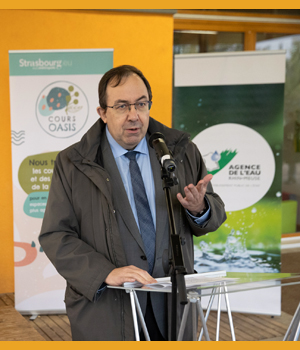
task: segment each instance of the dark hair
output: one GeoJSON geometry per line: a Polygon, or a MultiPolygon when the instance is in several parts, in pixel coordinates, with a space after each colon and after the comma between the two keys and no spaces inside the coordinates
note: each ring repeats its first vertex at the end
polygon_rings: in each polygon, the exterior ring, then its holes
{"type": "Polygon", "coordinates": [[[111,69],[104,74],[99,83],[98,90],[99,103],[102,109],[107,109],[107,97],[106,93],[107,87],[110,82],[114,81],[113,87],[117,87],[121,83],[122,79],[127,77],[133,74],[137,74],[143,81],[147,89],[150,102],[152,99],[152,94],[151,87],[148,81],[140,70],[133,66],[129,65],[123,65],[111,69]]]}

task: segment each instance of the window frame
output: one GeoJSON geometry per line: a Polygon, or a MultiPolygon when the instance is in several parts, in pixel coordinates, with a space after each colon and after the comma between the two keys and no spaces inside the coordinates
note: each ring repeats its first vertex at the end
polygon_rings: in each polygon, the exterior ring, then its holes
{"type": "Polygon", "coordinates": [[[174,30],[198,30],[207,31],[230,32],[240,32],[244,34],[244,51],[255,50],[256,40],[256,33],[262,33],[295,34],[300,34],[300,16],[263,14],[257,13],[235,12],[192,10],[178,10],[176,14],[174,14],[174,30]]]}

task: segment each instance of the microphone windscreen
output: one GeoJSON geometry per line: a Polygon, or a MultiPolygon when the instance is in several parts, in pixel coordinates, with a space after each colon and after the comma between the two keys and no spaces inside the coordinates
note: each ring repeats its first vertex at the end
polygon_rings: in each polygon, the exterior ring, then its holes
{"type": "Polygon", "coordinates": [[[162,133],[158,132],[156,132],[152,134],[149,139],[149,143],[150,147],[154,148],[153,147],[153,141],[159,138],[163,139],[165,142],[165,137],[162,133]]]}

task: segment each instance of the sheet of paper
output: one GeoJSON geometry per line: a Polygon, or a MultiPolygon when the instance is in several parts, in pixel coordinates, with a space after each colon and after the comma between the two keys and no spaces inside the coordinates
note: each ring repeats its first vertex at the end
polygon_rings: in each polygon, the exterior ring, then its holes
{"type": "MultiPolygon", "coordinates": [[[[235,280],[231,278],[226,278],[226,271],[216,271],[198,274],[194,274],[184,275],[187,289],[200,286],[206,284],[220,281],[224,281],[235,280]]],[[[172,285],[170,277],[165,277],[161,278],[156,278],[157,283],[149,284],[145,286],[155,289],[171,288],[172,285]]],[[[140,282],[126,282],[122,285],[125,287],[132,288],[137,288],[143,286],[140,282]]]]}

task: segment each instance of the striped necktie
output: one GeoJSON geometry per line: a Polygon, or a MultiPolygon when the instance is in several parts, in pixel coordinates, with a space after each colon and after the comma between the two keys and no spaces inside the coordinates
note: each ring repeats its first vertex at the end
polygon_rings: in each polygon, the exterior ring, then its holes
{"type": "Polygon", "coordinates": [[[143,241],[145,249],[145,253],[148,261],[148,271],[151,275],[154,266],[155,252],[155,236],[156,234],[152,216],[149,204],[147,197],[145,188],[141,173],[136,159],[136,155],[138,152],[134,151],[130,151],[124,155],[130,160],[129,167],[133,192],[137,213],[140,231],[143,241]]]}

